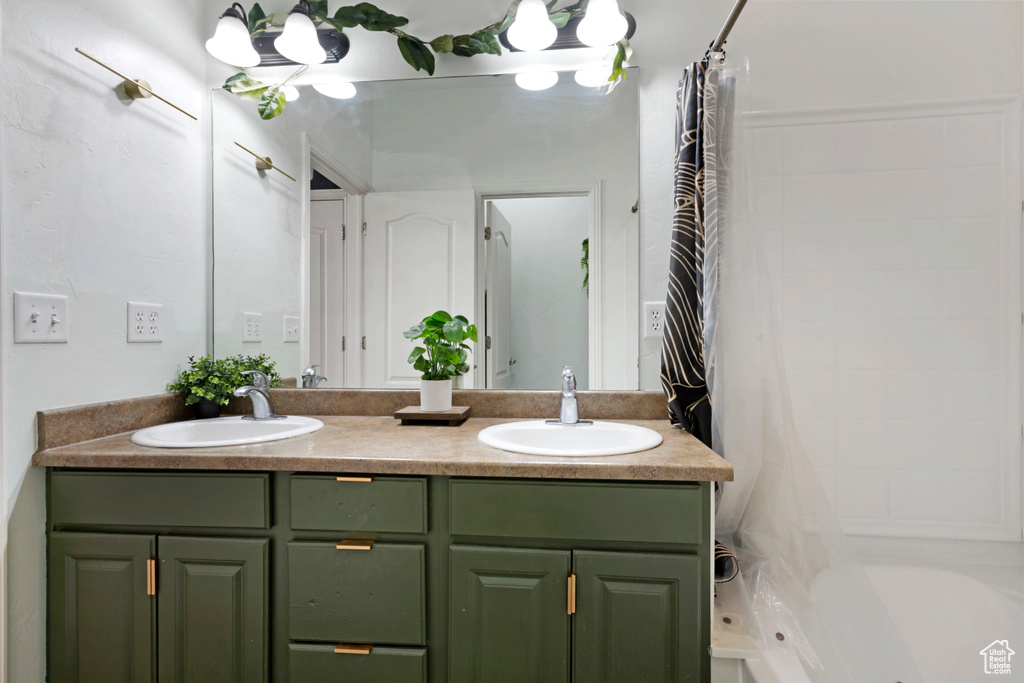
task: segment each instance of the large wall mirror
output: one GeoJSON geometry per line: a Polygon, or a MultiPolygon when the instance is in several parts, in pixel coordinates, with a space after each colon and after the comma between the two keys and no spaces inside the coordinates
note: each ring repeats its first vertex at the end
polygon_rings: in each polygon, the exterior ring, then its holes
{"type": "Polygon", "coordinates": [[[355,98],[331,99],[306,86],[279,117],[261,121],[255,104],[218,89],[213,94],[212,172],[214,219],[214,353],[218,356],[267,353],[285,377],[298,377],[309,364],[318,365],[323,387],[397,388],[418,386],[419,376],[406,361],[414,345],[401,334],[425,316],[441,309],[468,317],[480,330],[463,388],[557,389],[563,365],[573,366],[581,389],[637,389],[638,383],[639,216],[638,76],[633,70],[611,93],[576,84],[568,72],[547,91],[524,91],[511,75],[358,83],[355,98]],[[271,160],[277,169],[257,170],[257,159],[247,150],[271,160]]]}

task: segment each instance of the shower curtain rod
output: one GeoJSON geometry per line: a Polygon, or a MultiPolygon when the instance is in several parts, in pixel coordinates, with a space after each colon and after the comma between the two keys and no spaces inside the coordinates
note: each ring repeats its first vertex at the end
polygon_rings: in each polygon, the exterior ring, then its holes
{"type": "Polygon", "coordinates": [[[745,5],[748,0],[737,0],[720,32],[714,42],[709,46],[709,52],[717,52],[721,51],[729,35],[745,5]]]}

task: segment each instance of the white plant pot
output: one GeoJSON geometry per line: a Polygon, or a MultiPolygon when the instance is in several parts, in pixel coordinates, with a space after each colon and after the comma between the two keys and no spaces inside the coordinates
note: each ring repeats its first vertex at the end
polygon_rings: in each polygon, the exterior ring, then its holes
{"type": "Polygon", "coordinates": [[[450,379],[444,380],[425,380],[421,379],[420,400],[421,409],[424,411],[436,412],[449,410],[452,408],[452,383],[450,379]]]}

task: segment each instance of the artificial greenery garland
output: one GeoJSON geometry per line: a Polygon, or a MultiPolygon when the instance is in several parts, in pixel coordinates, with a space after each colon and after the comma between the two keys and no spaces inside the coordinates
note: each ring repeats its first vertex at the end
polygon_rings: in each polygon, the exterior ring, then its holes
{"type": "MultiPolygon", "coordinates": [[[[459,35],[445,34],[428,41],[399,30],[409,22],[407,18],[388,13],[367,2],[339,8],[333,16],[328,16],[328,0],[308,1],[312,21],[316,24],[325,23],[340,31],[358,26],[368,31],[386,32],[396,36],[398,47],[405,61],[418,71],[422,70],[432,77],[435,69],[434,53],[470,57],[480,54],[502,55],[502,50],[497,36],[510,26],[514,19],[520,0],[513,0],[503,20],[473,32],[459,35]]],[[[287,105],[283,87],[308,67],[302,66],[281,84],[267,84],[252,78],[244,71],[227,78],[223,88],[241,98],[257,102],[261,118],[268,120],[281,114],[287,105]]],[[[284,26],[288,13],[282,12],[267,15],[257,2],[247,15],[250,36],[261,33],[272,27],[277,28],[284,26]]],[[[556,27],[561,28],[572,18],[585,13],[588,0],[581,0],[560,9],[555,9],[558,0],[552,0],[548,5],[549,17],[556,27]]],[[[632,53],[628,40],[624,38],[617,43],[609,83],[613,85],[625,77],[625,65],[632,53]]]]}

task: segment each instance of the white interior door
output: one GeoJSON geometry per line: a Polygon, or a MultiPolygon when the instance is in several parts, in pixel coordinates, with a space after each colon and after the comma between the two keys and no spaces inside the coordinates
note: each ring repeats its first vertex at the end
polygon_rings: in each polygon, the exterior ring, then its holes
{"type": "Polygon", "coordinates": [[[320,387],[346,387],[344,355],[345,311],[345,256],[344,237],[345,199],[316,200],[314,191],[310,214],[310,316],[309,363],[320,365],[319,374],[328,378],[320,387]]]}
{"type": "Polygon", "coordinates": [[[490,338],[490,348],[485,351],[486,355],[487,389],[507,389],[512,386],[513,364],[510,345],[511,297],[511,251],[512,227],[509,221],[491,201],[486,204],[486,226],[490,228],[490,238],[485,244],[486,274],[486,312],[485,335],[490,338]]]}
{"type": "MultiPolygon", "coordinates": [[[[475,197],[472,190],[371,193],[365,196],[366,235],[363,242],[365,362],[365,385],[372,388],[393,387],[418,387],[420,376],[406,360],[414,346],[402,333],[438,309],[471,318],[475,309],[475,197]]],[[[473,374],[464,376],[463,386],[470,389],[473,384],[473,374]]],[[[478,361],[475,347],[471,356],[471,366],[478,361]]]]}

